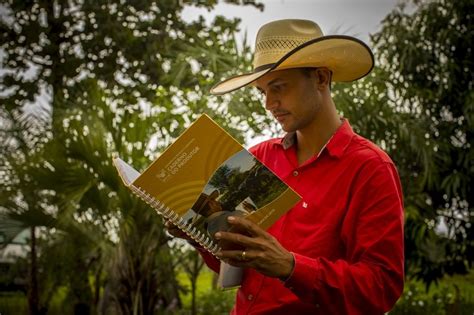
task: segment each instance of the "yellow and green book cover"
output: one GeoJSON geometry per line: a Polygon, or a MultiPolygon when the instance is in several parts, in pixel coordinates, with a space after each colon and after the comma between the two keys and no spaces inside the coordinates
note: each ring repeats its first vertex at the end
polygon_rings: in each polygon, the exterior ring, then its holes
{"type": "Polygon", "coordinates": [[[216,231],[228,228],[227,219],[228,215],[241,215],[254,222],[264,229],[268,228],[284,213],[297,203],[301,199],[298,195],[208,116],[203,114],[192,124],[153,162],[141,173],[119,158],[114,158],[114,163],[125,184],[159,213],[180,228],[213,254],[219,250],[219,246],[212,238],[216,231]]]}

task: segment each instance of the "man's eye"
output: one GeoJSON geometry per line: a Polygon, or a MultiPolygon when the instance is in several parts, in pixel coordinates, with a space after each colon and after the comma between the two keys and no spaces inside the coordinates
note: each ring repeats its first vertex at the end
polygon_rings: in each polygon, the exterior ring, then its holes
{"type": "Polygon", "coordinates": [[[272,92],[282,92],[280,91],[284,88],[284,84],[274,84],[276,85],[272,85],[270,88],[272,92]]]}

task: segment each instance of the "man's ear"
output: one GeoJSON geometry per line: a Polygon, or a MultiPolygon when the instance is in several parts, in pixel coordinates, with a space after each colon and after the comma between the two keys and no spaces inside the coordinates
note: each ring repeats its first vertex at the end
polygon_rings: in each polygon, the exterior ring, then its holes
{"type": "Polygon", "coordinates": [[[330,87],[331,81],[332,72],[327,68],[318,68],[313,72],[313,76],[314,75],[319,87],[322,88],[330,87]]]}

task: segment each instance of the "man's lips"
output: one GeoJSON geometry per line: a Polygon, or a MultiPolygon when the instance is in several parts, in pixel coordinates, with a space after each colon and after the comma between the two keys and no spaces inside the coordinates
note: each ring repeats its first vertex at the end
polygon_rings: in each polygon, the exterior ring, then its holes
{"type": "Polygon", "coordinates": [[[288,112],[279,112],[277,113],[273,113],[273,117],[274,116],[276,120],[280,121],[286,118],[289,114],[288,112]]]}

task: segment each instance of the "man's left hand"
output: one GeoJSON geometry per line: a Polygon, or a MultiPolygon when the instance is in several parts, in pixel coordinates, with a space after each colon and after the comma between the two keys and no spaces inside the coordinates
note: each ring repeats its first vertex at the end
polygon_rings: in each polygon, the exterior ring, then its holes
{"type": "Polygon", "coordinates": [[[293,254],[287,250],[271,235],[249,220],[241,217],[231,216],[227,221],[238,231],[245,231],[248,235],[237,233],[221,231],[215,234],[216,239],[228,243],[233,243],[243,247],[243,250],[222,250],[217,253],[218,257],[231,265],[241,267],[252,268],[267,276],[279,278],[285,280],[290,276],[293,269],[294,261],[293,254]]]}

